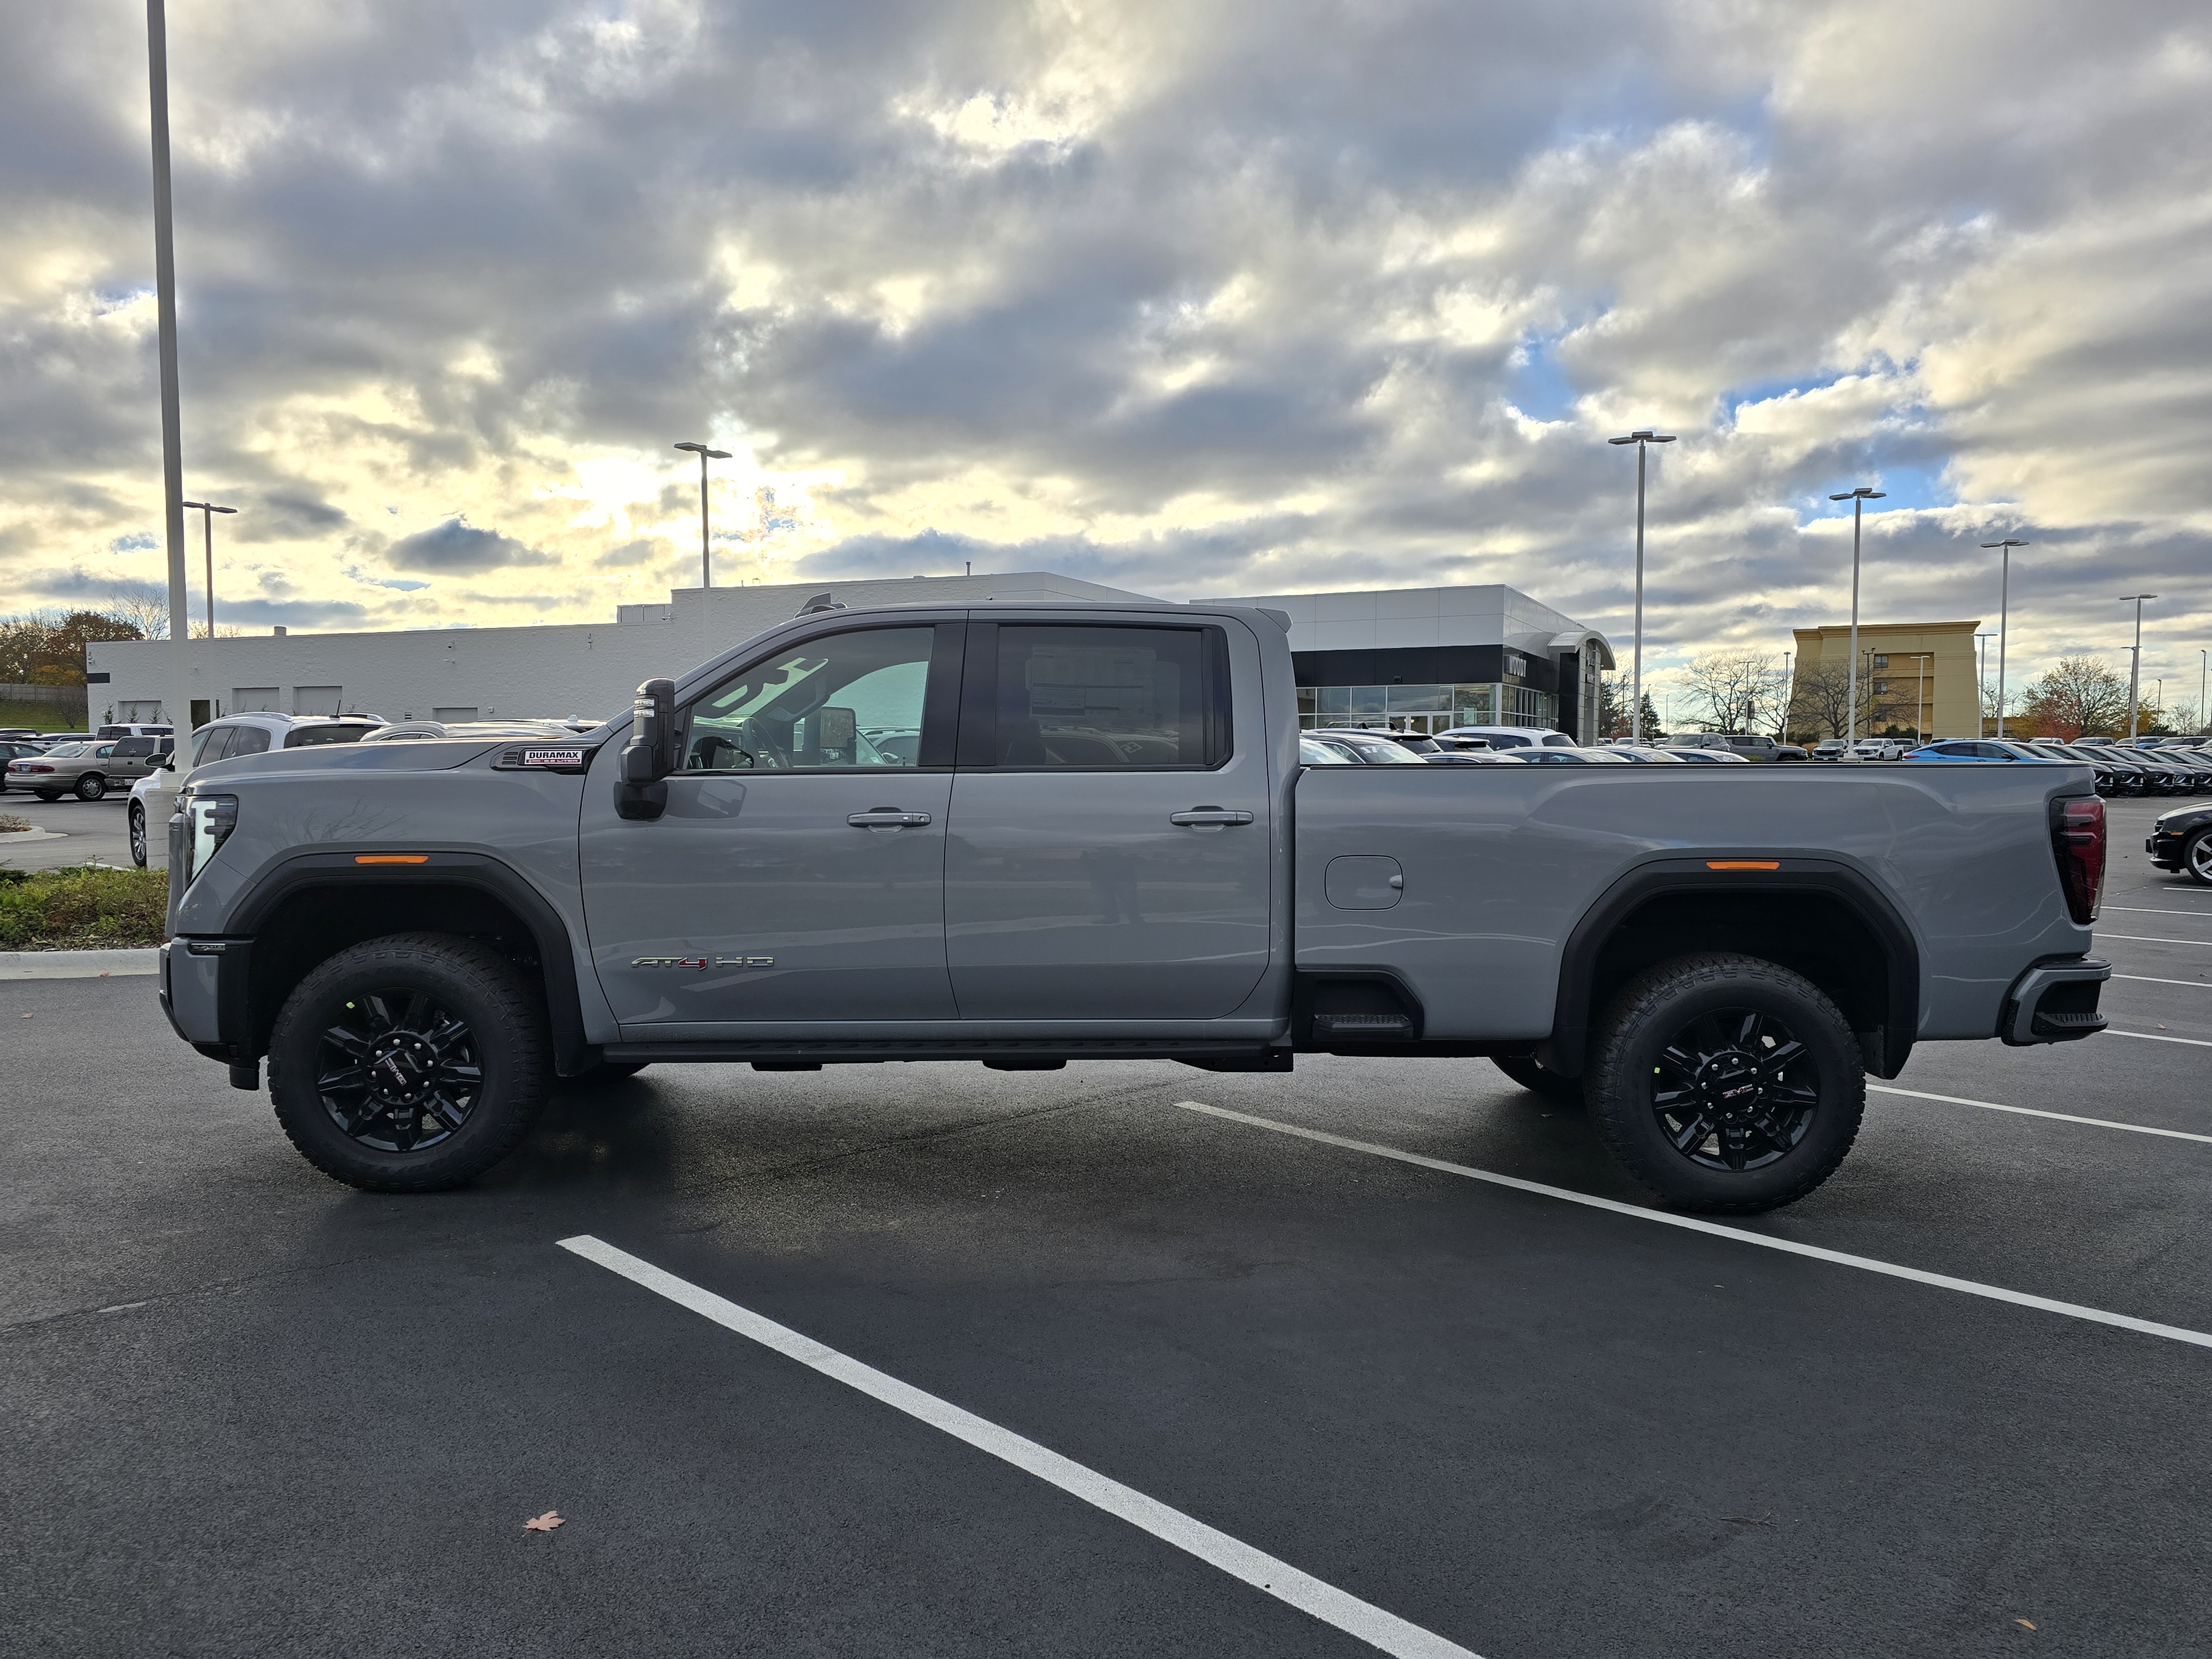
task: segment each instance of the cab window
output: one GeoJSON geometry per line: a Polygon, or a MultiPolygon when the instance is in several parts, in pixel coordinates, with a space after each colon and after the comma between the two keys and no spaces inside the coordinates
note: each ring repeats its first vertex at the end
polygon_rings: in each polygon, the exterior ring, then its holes
{"type": "Polygon", "coordinates": [[[812,640],[756,665],[689,706],[683,720],[681,769],[687,773],[726,774],[764,771],[911,768],[918,765],[935,627],[862,629],[812,640]]]}
{"type": "Polygon", "coordinates": [[[996,625],[994,641],[982,652],[994,688],[984,700],[993,716],[988,765],[1001,768],[1121,769],[1200,768],[1215,766],[1230,757],[1224,641],[1218,629],[1071,624],[996,625]]]}

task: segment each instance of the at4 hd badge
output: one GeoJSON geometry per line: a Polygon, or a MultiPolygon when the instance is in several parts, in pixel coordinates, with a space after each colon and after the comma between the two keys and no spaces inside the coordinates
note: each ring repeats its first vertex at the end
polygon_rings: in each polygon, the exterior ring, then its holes
{"type": "Polygon", "coordinates": [[[749,956],[745,957],[644,957],[633,959],[632,967],[638,969],[703,969],[710,968],[759,967],[774,965],[775,957],[768,956],[749,956]]]}

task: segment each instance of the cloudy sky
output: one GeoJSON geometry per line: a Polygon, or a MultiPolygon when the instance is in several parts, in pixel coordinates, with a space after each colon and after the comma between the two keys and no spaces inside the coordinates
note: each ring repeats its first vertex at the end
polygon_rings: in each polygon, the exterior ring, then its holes
{"type": "MultiPolygon", "coordinates": [[[[1726,644],[1780,652],[1790,629],[1846,614],[1850,526],[1824,498],[1862,482],[1889,492],[1867,525],[1869,619],[1996,618],[1995,538],[2016,535],[2014,663],[2127,642],[2132,592],[2148,590],[2145,670],[2192,697],[2212,637],[2212,21],[2201,3],[1996,0],[1219,0],[1203,5],[1095,0],[170,0],[187,489],[240,507],[222,527],[219,604],[240,627],[353,628],[596,619],[697,580],[696,471],[673,440],[714,442],[718,580],[1048,568],[1169,596],[1506,580],[1626,639],[1635,465],[1603,439],[1643,425],[1680,434],[1654,462],[1648,635],[1659,660],[1726,644]]],[[[88,599],[162,576],[143,9],[134,0],[7,8],[0,49],[0,609],[88,599]]]]}

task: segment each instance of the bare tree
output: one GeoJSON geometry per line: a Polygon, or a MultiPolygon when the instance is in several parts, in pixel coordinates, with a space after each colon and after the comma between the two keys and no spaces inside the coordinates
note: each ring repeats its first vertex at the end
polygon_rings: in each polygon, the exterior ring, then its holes
{"type": "Polygon", "coordinates": [[[169,638],[169,610],[167,595],[148,584],[121,585],[111,592],[104,607],[105,613],[133,627],[137,631],[129,637],[159,640],[169,638]]]}
{"type": "Polygon", "coordinates": [[[1711,729],[1725,732],[1751,732],[1770,723],[1782,714],[1787,678],[1772,655],[1717,651],[1694,659],[1681,671],[1684,689],[1693,708],[1711,729]]]}
{"type": "Polygon", "coordinates": [[[2034,721],[2045,733],[2067,742],[2084,735],[2111,735],[2124,728],[2128,712],[2127,682],[2100,658],[2065,658],[2027,688],[2021,711],[2022,722],[2034,721]]]}

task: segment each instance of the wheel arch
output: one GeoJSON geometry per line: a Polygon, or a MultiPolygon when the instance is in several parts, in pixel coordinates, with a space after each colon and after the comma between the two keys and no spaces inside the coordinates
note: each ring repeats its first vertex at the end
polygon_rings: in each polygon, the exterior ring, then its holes
{"type": "Polygon", "coordinates": [[[565,1077],[586,1070],[599,1055],[585,1038],[573,947],[567,925],[545,897],[508,866],[483,854],[429,854],[424,864],[377,866],[369,874],[349,854],[308,854],[283,863],[249,890],[234,912],[232,931],[247,946],[235,968],[226,959],[221,1000],[231,1002],[236,1012],[221,1023],[240,1048],[240,1060],[261,1057],[283,999],[309,969],[339,950],[368,939],[405,932],[436,932],[484,939],[524,969],[544,994],[556,1071],[565,1077]]]}
{"type": "Polygon", "coordinates": [[[1890,1079],[1901,1072],[1917,1036],[1920,994],[1919,949],[1896,907],[1864,873],[1840,862],[1731,853],[1694,858],[1670,857],[1626,872],[1594,902],[1570,934],[1562,953],[1553,1031],[1537,1053],[1546,1066],[1569,1076],[1581,1075],[1591,1026],[1617,988],[1641,969],[1671,957],[1703,951],[1727,951],[1757,956],[1801,974],[1835,1001],[1858,1037],[1868,1070],[1890,1079]],[[1716,870],[1715,863],[1772,863],[1771,870],[1716,870]]]}

